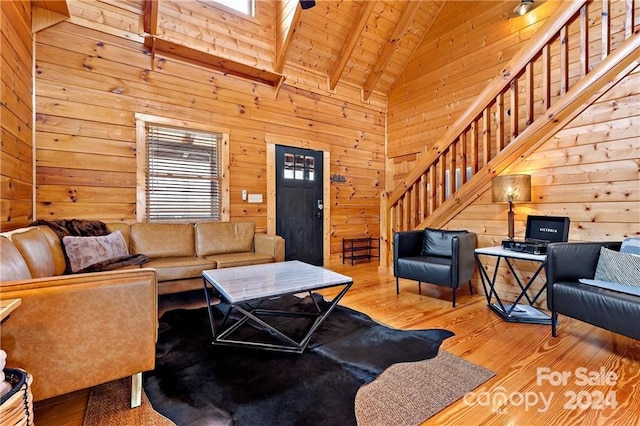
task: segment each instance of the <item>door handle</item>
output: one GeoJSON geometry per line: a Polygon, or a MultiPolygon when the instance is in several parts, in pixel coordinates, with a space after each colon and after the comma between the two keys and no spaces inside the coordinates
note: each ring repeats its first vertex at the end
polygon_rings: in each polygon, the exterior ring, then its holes
{"type": "Polygon", "coordinates": [[[323,201],[319,199],[318,201],[317,199],[317,206],[318,210],[323,210],[323,201]]]}

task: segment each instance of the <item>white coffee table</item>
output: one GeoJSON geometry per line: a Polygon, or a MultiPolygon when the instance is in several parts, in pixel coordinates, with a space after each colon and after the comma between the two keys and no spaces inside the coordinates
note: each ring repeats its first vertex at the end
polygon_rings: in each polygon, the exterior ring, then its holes
{"type": "Polygon", "coordinates": [[[353,283],[351,278],[324,268],[307,264],[299,261],[288,261],[265,264],[203,271],[203,281],[214,345],[232,345],[287,352],[303,353],[312,335],[331,312],[353,283]],[[324,310],[314,301],[314,312],[299,312],[264,309],[259,306],[266,300],[282,296],[313,291],[342,285],[342,290],[332,299],[324,310]],[[315,318],[304,337],[298,340],[287,335],[285,331],[268,323],[262,318],[270,316],[315,318]],[[249,321],[254,326],[259,327],[276,337],[282,343],[266,343],[262,341],[234,337],[234,333],[249,321]],[[221,323],[217,333],[209,294],[211,289],[221,297],[230,307],[221,323]],[[233,311],[240,313],[240,319],[230,321],[230,316],[233,311]]]}

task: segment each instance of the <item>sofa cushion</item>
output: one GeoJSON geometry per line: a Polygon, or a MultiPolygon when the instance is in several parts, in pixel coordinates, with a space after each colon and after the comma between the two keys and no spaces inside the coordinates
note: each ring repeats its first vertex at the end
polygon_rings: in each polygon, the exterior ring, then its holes
{"type": "Polygon", "coordinates": [[[136,223],[131,226],[130,236],[131,250],[131,254],[143,254],[150,258],[185,257],[192,257],[195,255],[194,242],[194,229],[192,224],[180,223],[136,223]]]}
{"type": "Polygon", "coordinates": [[[53,258],[56,276],[61,275],[65,273],[67,269],[67,261],[61,241],[57,234],[48,226],[38,226],[39,231],[42,233],[47,241],[53,258]]]}
{"type": "Polygon", "coordinates": [[[36,278],[56,276],[56,264],[47,238],[43,232],[36,228],[32,228],[27,231],[12,234],[11,240],[22,256],[28,267],[32,278],[36,278]]]}
{"type": "Polygon", "coordinates": [[[423,246],[421,256],[429,256],[452,257],[452,239],[456,236],[468,232],[465,230],[444,230],[425,228],[423,240],[423,246]]]}
{"type": "Polygon", "coordinates": [[[89,236],[85,237],[77,236],[67,236],[63,237],[63,243],[69,262],[72,272],[78,272],[96,263],[111,259],[129,255],[128,250],[124,239],[120,231],[116,231],[107,235],[101,236],[89,236]]]}
{"type": "Polygon", "coordinates": [[[209,221],[195,224],[196,255],[201,256],[207,256],[217,254],[251,252],[254,250],[253,243],[254,245],[255,222],[217,222],[209,221]]]}
{"type": "Polygon", "coordinates": [[[640,296],[640,287],[631,286],[612,282],[593,279],[579,279],[580,283],[606,289],[637,296],[640,296]]]}
{"type": "Polygon", "coordinates": [[[144,264],[144,268],[152,268],[156,270],[158,281],[163,281],[193,278],[198,278],[202,276],[202,270],[216,269],[216,262],[211,259],[196,257],[166,257],[162,258],[150,259],[150,261],[144,264]]]}
{"type": "Polygon", "coordinates": [[[28,266],[20,253],[13,243],[7,238],[1,235],[0,240],[0,280],[4,282],[23,280],[32,278],[28,266]]]}
{"type": "Polygon", "coordinates": [[[208,256],[205,258],[215,261],[218,269],[231,267],[252,265],[270,263],[275,262],[272,256],[251,252],[245,252],[243,253],[231,253],[208,256]]]}
{"type": "Polygon", "coordinates": [[[640,287],[640,256],[626,253],[622,253],[602,247],[600,251],[600,256],[597,265],[594,279],[604,281],[619,283],[636,287],[640,287]]]}

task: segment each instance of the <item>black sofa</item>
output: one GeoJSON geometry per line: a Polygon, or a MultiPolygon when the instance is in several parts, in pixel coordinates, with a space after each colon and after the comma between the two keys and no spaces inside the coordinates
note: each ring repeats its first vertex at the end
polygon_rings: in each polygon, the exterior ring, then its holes
{"type": "Polygon", "coordinates": [[[469,282],[469,289],[472,294],[471,280],[475,270],[474,252],[476,245],[476,234],[465,230],[443,230],[427,228],[422,230],[395,232],[394,237],[394,275],[396,279],[396,293],[399,294],[399,278],[411,279],[419,282],[419,286],[423,282],[449,287],[453,289],[452,306],[455,307],[456,301],[456,290],[461,283],[469,282]]]}
{"type": "Polygon", "coordinates": [[[557,324],[558,314],[562,314],[628,337],[640,340],[640,296],[620,292],[581,283],[580,279],[593,279],[597,268],[601,247],[619,251],[621,242],[571,242],[569,243],[553,243],[548,246],[546,270],[547,278],[547,305],[552,314],[552,336],[557,336],[557,324]]]}

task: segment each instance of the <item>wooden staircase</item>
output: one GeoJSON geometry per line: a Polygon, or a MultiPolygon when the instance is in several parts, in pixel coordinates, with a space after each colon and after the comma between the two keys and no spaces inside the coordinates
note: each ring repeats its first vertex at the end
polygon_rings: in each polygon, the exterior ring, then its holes
{"type": "Polygon", "coordinates": [[[640,64],[640,31],[634,17],[635,0],[618,1],[615,6],[624,8],[624,30],[611,24],[609,0],[578,1],[562,2],[557,10],[452,126],[420,159],[415,166],[393,190],[382,194],[381,207],[381,267],[388,267],[392,259],[392,236],[394,232],[426,227],[441,227],[490,188],[492,178],[510,169],[582,112],[609,89],[640,64]],[[589,24],[589,12],[602,11],[600,25],[589,24]]]}

